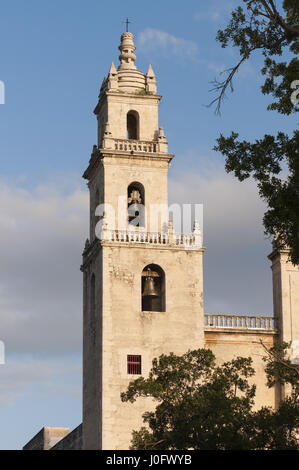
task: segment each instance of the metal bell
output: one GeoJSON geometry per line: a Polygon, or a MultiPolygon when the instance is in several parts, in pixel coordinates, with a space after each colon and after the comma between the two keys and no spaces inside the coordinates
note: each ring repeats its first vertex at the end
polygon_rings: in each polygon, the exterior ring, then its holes
{"type": "Polygon", "coordinates": [[[136,217],[136,211],[139,215],[140,209],[139,205],[135,202],[133,203],[129,206],[129,215],[132,217],[136,217]]]}
{"type": "Polygon", "coordinates": [[[159,295],[159,294],[156,289],[154,281],[154,279],[152,276],[148,275],[145,280],[144,287],[142,295],[144,297],[158,297],[159,295]]]}

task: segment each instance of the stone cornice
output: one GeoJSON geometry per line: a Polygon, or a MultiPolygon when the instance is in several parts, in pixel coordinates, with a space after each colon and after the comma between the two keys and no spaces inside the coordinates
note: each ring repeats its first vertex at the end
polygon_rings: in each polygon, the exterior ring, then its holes
{"type": "Polygon", "coordinates": [[[99,113],[102,102],[110,96],[126,98],[141,98],[147,100],[155,100],[159,101],[162,99],[162,95],[157,95],[149,93],[129,93],[118,91],[103,91],[99,96],[99,100],[93,112],[96,116],[99,113]]]}
{"type": "Polygon", "coordinates": [[[159,95],[151,93],[132,93],[117,91],[107,91],[104,93],[108,96],[118,96],[125,97],[142,98],[152,100],[154,99],[159,101],[162,99],[162,95],[159,95]]]}
{"type": "Polygon", "coordinates": [[[116,157],[119,158],[126,158],[132,160],[136,160],[143,161],[147,160],[154,161],[164,161],[168,163],[174,158],[175,154],[166,154],[145,152],[129,151],[114,150],[104,149],[100,149],[97,153],[93,154],[90,160],[87,168],[83,174],[84,179],[90,180],[94,171],[103,160],[105,157],[110,158],[116,157]]]}
{"type": "Polygon", "coordinates": [[[148,160],[160,160],[169,162],[174,158],[175,154],[166,154],[154,152],[140,152],[132,150],[133,151],[119,150],[100,149],[101,155],[103,157],[118,157],[123,158],[136,159],[141,161],[148,160]]]}
{"type": "Polygon", "coordinates": [[[103,247],[118,247],[133,248],[142,249],[167,250],[189,252],[203,252],[207,249],[204,247],[187,247],[180,245],[173,245],[169,244],[165,245],[147,244],[135,242],[118,242],[114,241],[104,240],[95,239],[83,252],[83,262],[80,268],[82,272],[90,262],[91,262],[97,252],[103,247]]]}
{"type": "Polygon", "coordinates": [[[275,330],[271,329],[272,330],[258,329],[254,329],[230,328],[229,327],[223,328],[210,328],[205,326],[204,329],[204,333],[208,334],[210,333],[217,334],[221,333],[230,334],[244,334],[249,335],[247,334],[254,335],[271,335],[269,336],[279,335],[279,332],[275,330]]]}
{"type": "Polygon", "coordinates": [[[134,242],[121,242],[105,240],[100,241],[101,246],[117,247],[136,248],[140,249],[169,250],[177,251],[192,252],[203,252],[207,249],[204,247],[186,247],[182,245],[173,245],[169,244],[165,245],[155,244],[149,244],[134,242]]]}
{"type": "Polygon", "coordinates": [[[102,158],[100,152],[98,152],[93,154],[92,155],[90,161],[89,159],[89,164],[82,176],[83,178],[89,180],[92,178],[92,174],[97,167],[98,167],[101,162],[102,158]]]}
{"type": "Polygon", "coordinates": [[[276,257],[280,257],[280,255],[288,255],[290,252],[290,250],[286,248],[280,248],[282,249],[275,248],[268,256],[268,260],[269,258],[272,262],[276,257]]]}
{"type": "Polygon", "coordinates": [[[90,263],[94,258],[95,254],[96,254],[100,251],[101,245],[100,240],[96,238],[89,246],[84,249],[83,254],[83,262],[81,266],[80,265],[80,270],[83,272],[90,263]]]}

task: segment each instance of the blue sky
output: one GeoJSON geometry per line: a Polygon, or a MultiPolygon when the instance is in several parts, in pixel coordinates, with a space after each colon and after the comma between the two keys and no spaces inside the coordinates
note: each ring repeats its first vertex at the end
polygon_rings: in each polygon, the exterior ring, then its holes
{"type": "Polygon", "coordinates": [[[128,16],[134,23],[129,27],[135,36],[137,67],[145,73],[150,62],[158,79],[158,90],[163,97],[160,107],[160,125],[164,126],[170,150],[176,154],[169,173],[169,197],[171,202],[204,203],[204,238],[207,249],[204,266],[205,312],[272,314],[271,270],[267,256],[271,247],[263,235],[262,218],[264,207],[258,197],[254,181],[240,183],[225,173],[223,158],[212,150],[219,133],[228,134],[233,130],[240,133],[241,138],[252,139],[281,130],[289,133],[295,125],[294,119],[265,110],[271,99],[260,94],[262,58],[257,54],[240,71],[235,80],[235,90],[223,104],[221,118],[205,106],[212,100],[211,82],[223,70],[235,64],[238,58],[237,50],[220,48],[215,39],[217,30],[225,25],[236,1],[215,0],[211,2],[166,0],[162,2],[129,1],[27,0],[2,0],[1,5],[0,28],[0,80],[5,83],[5,104],[0,106],[0,223],[1,229],[0,314],[1,334],[6,346],[6,364],[0,367],[0,449],[19,448],[44,425],[75,426],[81,422],[81,278],[79,268],[88,226],[88,197],[85,182],[80,178],[87,165],[92,147],[96,140],[96,121],[93,111],[103,77],[108,72],[111,62],[118,64],[118,44],[125,26],[120,22],[128,16]]]}

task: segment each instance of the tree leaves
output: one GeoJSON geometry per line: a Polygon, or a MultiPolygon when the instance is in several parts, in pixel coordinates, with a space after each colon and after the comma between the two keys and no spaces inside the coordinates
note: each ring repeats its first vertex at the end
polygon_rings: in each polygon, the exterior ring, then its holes
{"type": "MultiPolygon", "coordinates": [[[[173,354],[163,355],[155,359],[148,379],[140,378],[130,383],[127,391],[121,395],[123,401],[133,401],[139,397],[152,396],[158,403],[154,411],[144,413],[143,419],[147,426],[133,432],[131,449],[196,449],[205,450],[216,449],[221,450],[274,448],[278,446],[293,448],[298,444],[294,438],[298,424],[298,403],[293,399],[283,402],[277,413],[269,408],[264,408],[258,412],[252,411],[256,388],[251,379],[254,375],[251,358],[238,357],[219,366],[215,362],[215,356],[209,349],[198,349],[179,356],[173,354]],[[274,422],[280,429],[273,435],[271,428],[274,422]]],[[[267,373],[276,381],[276,368],[273,369],[273,351],[267,357],[268,364],[267,373]]],[[[284,356],[284,344],[279,351],[280,357],[284,356]]]]}
{"type": "MultiPolygon", "coordinates": [[[[291,98],[294,91],[294,84],[299,78],[299,61],[297,57],[299,50],[299,4],[297,0],[284,0],[283,5],[283,12],[278,11],[274,1],[268,0],[243,0],[246,10],[239,6],[232,13],[231,19],[226,29],[218,31],[217,38],[223,48],[231,44],[239,49],[241,58],[235,67],[229,69],[227,79],[215,83],[214,90],[220,93],[211,103],[217,103],[216,111],[219,111],[227,87],[232,86],[232,79],[243,62],[248,59],[254,50],[260,50],[265,57],[264,66],[261,71],[266,77],[261,90],[263,94],[271,94],[276,100],[268,106],[268,110],[275,110],[284,115],[290,115],[299,111],[299,104],[291,98]],[[281,56],[284,54],[288,60],[278,62],[272,56],[281,56]]],[[[238,140],[238,134],[234,132],[227,139],[221,134],[214,149],[220,152],[226,157],[226,172],[233,172],[240,182],[252,176],[257,182],[260,196],[269,206],[264,215],[263,221],[266,235],[276,238],[277,248],[290,248],[290,259],[294,265],[299,265],[299,134],[296,129],[291,137],[281,132],[275,136],[267,135],[253,143],[238,140]]]]}

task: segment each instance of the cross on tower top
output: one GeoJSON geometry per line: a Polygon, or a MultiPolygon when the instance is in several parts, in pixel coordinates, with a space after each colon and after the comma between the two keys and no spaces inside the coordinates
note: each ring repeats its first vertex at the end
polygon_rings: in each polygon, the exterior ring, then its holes
{"type": "Polygon", "coordinates": [[[128,32],[128,25],[132,23],[132,22],[128,20],[128,18],[124,21],[121,22],[126,24],[126,32],[128,32]]]}

